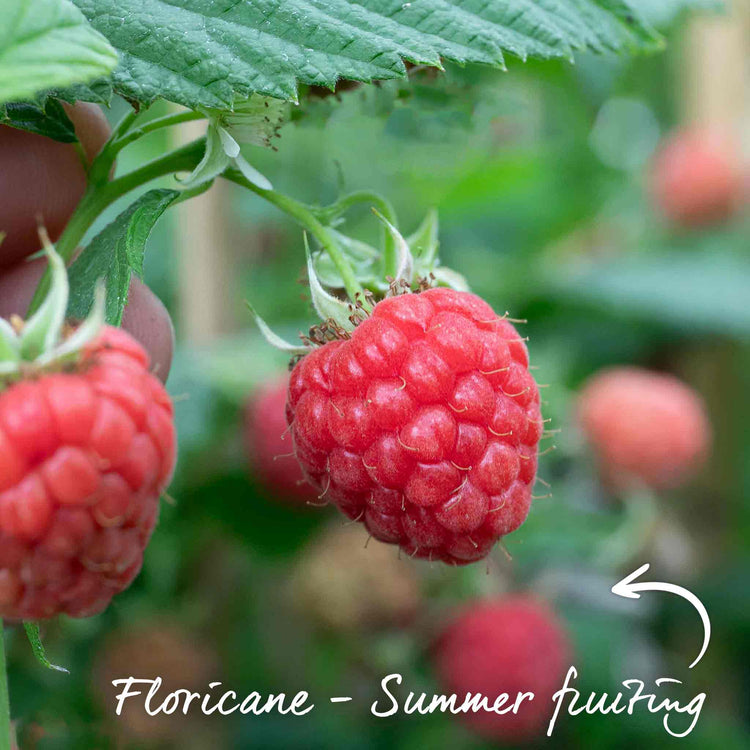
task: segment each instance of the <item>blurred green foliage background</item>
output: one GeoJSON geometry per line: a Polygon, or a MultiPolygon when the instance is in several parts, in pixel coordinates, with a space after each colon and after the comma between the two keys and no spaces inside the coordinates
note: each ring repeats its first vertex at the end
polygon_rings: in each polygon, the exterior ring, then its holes
{"type": "MultiPolygon", "coordinates": [[[[253,476],[243,443],[242,408],[255,387],[286,364],[254,331],[242,303],[247,298],[278,331],[293,335],[314,320],[302,286],[303,250],[301,231],[272,207],[238,188],[224,187],[224,206],[233,266],[226,294],[235,324],[209,345],[191,346],[177,322],[178,351],[168,388],[176,398],[181,451],[178,473],[140,577],[103,615],[88,621],[55,621],[43,633],[51,660],[69,667],[71,676],[44,671],[34,662],[20,631],[12,634],[11,692],[24,748],[164,747],[169,748],[480,748],[483,743],[445,715],[374,720],[367,712],[384,673],[403,672],[408,689],[434,691],[428,656],[433,637],[450,611],[477,596],[530,588],[554,602],[574,640],[582,690],[616,691],[622,679],[668,675],[684,680],[685,695],[708,693],[704,715],[681,747],[738,749],[749,746],[750,696],[750,440],[747,390],[750,367],[750,223],[747,216],[698,232],[675,231],[655,212],[645,188],[646,167],[658,141],[678,123],[676,72],[682,54],[678,21],[668,53],[631,60],[580,55],[575,63],[513,64],[508,73],[450,67],[444,75],[413,69],[409,81],[356,88],[334,97],[310,96],[281,134],[278,152],[254,148],[247,157],[279,190],[313,203],[333,202],[343,189],[372,188],[390,197],[405,231],[412,231],[430,207],[439,209],[443,262],[460,271],[497,310],[528,321],[524,328],[555,429],[557,450],[541,460],[540,475],[552,485],[552,498],[536,501],[526,524],[505,541],[511,560],[497,550],[490,565],[457,570],[401,561],[397,570],[419,582],[421,612],[409,626],[331,628],[296,603],[291,581],[304,563],[306,545],[339,517],[328,509],[296,509],[268,495],[253,476]],[[705,396],[715,431],[714,455],[690,488],[651,500],[648,529],[639,523],[638,498],[612,499],[600,485],[570,413],[581,381],[604,365],[630,363],[675,372],[705,396]],[[149,676],[171,670],[201,688],[218,679],[237,692],[308,690],[318,709],[306,718],[265,717],[116,721],[104,685],[126,667],[149,676]],[[715,630],[708,654],[695,670],[687,670],[700,644],[700,622],[688,603],[666,594],[647,594],[637,606],[614,600],[607,589],[621,576],[648,560],[653,578],[684,584],[705,601],[715,630]],[[619,529],[626,545],[614,557],[606,544],[619,529]],[[330,707],[330,695],[353,695],[353,703],[330,707]]],[[[670,742],[658,718],[625,717],[564,719],[547,746],[577,748],[661,747],[670,742]]],[[[203,301],[181,299],[176,270],[180,262],[173,215],[161,222],[150,242],[146,279],[172,310],[203,301]]],[[[349,215],[348,231],[376,244],[380,226],[365,208],[349,215]]],[[[123,155],[122,169],[162,151],[167,144],[157,135],[123,155]]]]}

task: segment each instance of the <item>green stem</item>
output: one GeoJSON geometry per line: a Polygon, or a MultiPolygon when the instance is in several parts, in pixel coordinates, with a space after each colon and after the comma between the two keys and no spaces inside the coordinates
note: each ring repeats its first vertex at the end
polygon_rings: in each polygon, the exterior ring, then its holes
{"type": "Polygon", "coordinates": [[[206,115],[200,112],[188,110],[153,119],[129,131],[120,137],[114,140],[111,145],[112,151],[116,154],[129,144],[147,134],[163,128],[201,119],[205,119],[206,115]]]}
{"type": "Polygon", "coordinates": [[[397,223],[395,212],[389,201],[379,194],[373,191],[363,190],[359,190],[346,195],[330,205],[315,209],[313,211],[317,217],[324,221],[329,222],[339,217],[353,206],[362,203],[367,203],[376,207],[385,218],[396,227],[397,223]]]}
{"type": "Polygon", "coordinates": [[[312,234],[328,254],[340,274],[349,297],[354,301],[358,296],[362,303],[366,304],[363,288],[357,279],[353,269],[336,241],[317,217],[313,209],[287,196],[277,192],[260,188],[247,180],[239,170],[229,169],[222,175],[227,179],[249,189],[274,205],[296,220],[312,234]]]}
{"type": "MultiPolygon", "coordinates": [[[[162,156],[110,182],[100,185],[95,183],[90,185],[55,246],[58,253],[67,264],[71,260],[76,249],[89,229],[103,211],[114,202],[132,190],[157,178],[180,171],[192,171],[202,158],[204,150],[204,139],[201,138],[162,156]]],[[[39,307],[49,288],[50,275],[48,269],[40,280],[28,312],[29,316],[39,307]]]]}
{"type": "Polygon", "coordinates": [[[0,618],[0,750],[11,750],[11,730],[9,698],[5,652],[3,633],[3,622],[0,618]]]}
{"type": "Polygon", "coordinates": [[[132,109],[124,115],[114,128],[111,135],[110,140],[107,145],[116,140],[125,134],[133,123],[143,112],[135,109],[132,109]]]}
{"type": "MultiPolygon", "coordinates": [[[[377,208],[381,215],[387,219],[394,227],[398,227],[396,214],[390,202],[375,191],[359,190],[344,196],[333,204],[314,210],[315,215],[324,222],[330,223],[355,205],[362,203],[367,203],[377,208]]],[[[384,242],[383,265],[384,275],[394,277],[396,273],[396,259],[395,242],[389,231],[384,226],[384,242]]]]}

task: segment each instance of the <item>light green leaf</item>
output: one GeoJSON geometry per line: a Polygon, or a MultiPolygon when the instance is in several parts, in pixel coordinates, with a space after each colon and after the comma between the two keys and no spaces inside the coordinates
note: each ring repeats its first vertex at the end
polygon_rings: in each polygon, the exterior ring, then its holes
{"type": "Polygon", "coordinates": [[[619,52],[653,48],[660,45],[660,38],[626,0],[413,0],[409,3],[398,0],[230,0],[74,0],[91,22],[122,54],[113,80],[119,93],[144,103],[163,97],[192,108],[203,107],[226,109],[255,92],[285,100],[295,100],[298,82],[332,88],[340,78],[366,82],[405,76],[404,60],[439,67],[441,59],[504,67],[504,52],[522,58],[571,58],[574,50],[612,51],[619,52]]]}
{"type": "Polygon", "coordinates": [[[30,99],[41,91],[88,82],[109,74],[117,63],[117,54],[104,37],[90,26],[80,11],[68,0],[3,0],[0,25],[0,103],[30,99]]]}
{"type": "Polygon", "coordinates": [[[68,315],[82,320],[89,312],[93,302],[96,283],[99,279],[104,279],[106,287],[106,322],[112,325],[120,325],[127,300],[132,274],[142,275],[145,246],[153,226],[165,210],[182,194],[178,191],[163,189],[149,191],[139,198],[96,236],[69,269],[70,295],[68,315]]]}

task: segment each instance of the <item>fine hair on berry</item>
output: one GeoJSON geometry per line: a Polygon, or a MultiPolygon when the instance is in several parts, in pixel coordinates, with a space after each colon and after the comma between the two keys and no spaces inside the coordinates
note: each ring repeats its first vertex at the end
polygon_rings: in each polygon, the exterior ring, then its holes
{"type": "Polygon", "coordinates": [[[322,502],[332,502],[349,518],[362,522],[376,539],[399,545],[408,555],[462,565],[485,558],[497,540],[521,526],[529,511],[543,425],[537,385],[530,374],[526,344],[512,324],[474,294],[442,288],[391,296],[376,304],[371,314],[352,331],[350,338],[331,341],[313,350],[296,364],[290,378],[287,415],[298,461],[322,502]]]}
{"type": "Polygon", "coordinates": [[[157,521],[160,495],[170,481],[175,461],[175,435],[171,402],[161,382],[150,372],[147,354],[128,334],[118,328],[104,327],[93,343],[87,345],[76,362],[51,371],[44,370],[9,383],[0,393],[0,619],[39,620],[63,613],[76,617],[92,616],[105,608],[114,595],[128,587],[141,568],[144,551],[157,521]]]}

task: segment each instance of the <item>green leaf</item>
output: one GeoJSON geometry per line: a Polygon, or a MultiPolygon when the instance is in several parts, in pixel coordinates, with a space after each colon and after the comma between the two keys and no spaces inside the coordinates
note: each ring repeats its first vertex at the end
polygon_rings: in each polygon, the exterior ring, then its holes
{"type": "Polygon", "coordinates": [[[114,80],[117,91],[130,99],[146,102],[162,97],[189,107],[231,108],[236,100],[254,93],[295,101],[298,82],[333,88],[340,78],[364,82],[401,77],[407,72],[403,60],[439,67],[441,59],[503,67],[505,51],[521,59],[571,57],[574,50],[623,52],[659,47],[661,39],[626,0],[414,0],[405,3],[400,0],[234,0],[74,0],[91,22],[121,53],[114,80]]]}
{"type": "Polygon", "coordinates": [[[612,313],[672,326],[691,334],[721,333],[747,339],[750,335],[750,307],[747,303],[747,291],[750,286],[750,262],[747,258],[728,253],[692,254],[674,251],[639,255],[561,269],[557,266],[553,275],[550,271],[544,293],[579,305],[586,304],[612,313]]]}
{"type": "Polygon", "coordinates": [[[97,235],[69,269],[70,297],[68,312],[69,317],[81,319],[85,317],[93,304],[96,281],[104,278],[106,287],[106,322],[112,325],[120,325],[127,300],[132,274],[142,276],[145,246],[153,226],[166,209],[182,195],[179,191],[163,189],[149,191],[140,197],[97,235]]]}
{"type": "Polygon", "coordinates": [[[30,99],[41,91],[83,83],[108,75],[117,63],[117,54],[105,38],[91,27],[78,9],[68,0],[3,0],[0,28],[0,103],[30,99]]]}
{"type": "Polygon", "coordinates": [[[65,668],[52,664],[48,658],[44,647],[41,640],[39,627],[38,623],[30,621],[25,621],[24,625],[28,639],[32,648],[34,655],[42,666],[48,669],[69,674],[69,670],[65,668]]]}
{"type": "Polygon", "coordinates": [[[112,82],[107,78],[101,78],[85,84],[81,83],[48,92],[48,95],[69,103],[80,101],[90,102],[110,106],[113,93],[112,82]]]}
{"type": "Polygon", "coordinates": [[[19,129],[48,137],[61,142],[68,143],[77,142],[75,130],[73,125],[59,101],[50,98],[41,106],[34,103],[11,103],[4,105],[0,105],[0,123],[19,129]]]}

